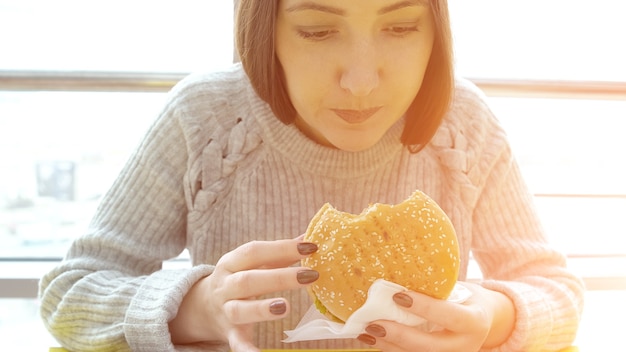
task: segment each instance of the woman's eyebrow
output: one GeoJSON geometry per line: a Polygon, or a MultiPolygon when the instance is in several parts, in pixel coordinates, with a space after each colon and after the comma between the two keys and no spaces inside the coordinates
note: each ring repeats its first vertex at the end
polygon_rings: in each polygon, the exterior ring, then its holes
{"type": "Polygon", "coordinates": [[[379,15],[384,14],[400,9],[407,7],[415,7],[422,6],[420,7],[428,6],[429,1],[427,0],[404,0],[406,1],[401,1],[382,8],[377,12],[379,15]]]}
{"type": "MultiPolygon", "coordinates": [[[[345,16],[346,14],[345,10],[335,7],[324,5],[311,1],[305,1],[289,7],[284,11],[288,12],[292,12],[308,10],[312,10],[330,13],[336,15],[345,16]]],[[[429,2],[428,0],[404,0],[384,7],[377,11],[378,15],[384,14],[400,9],[407,7],[427,6],[429,2]]]]}
{"type": "Polygon", "coordinates": [[[307,10],[312,10],[331,13],[332,14],[341,15],[341,16],[345,15],[345,11],[339,8],[323,5],[310,1],[306,2],[302,2],[290,7],[289,7],[284,11],[289,12],[293,12],[307,10]]]}

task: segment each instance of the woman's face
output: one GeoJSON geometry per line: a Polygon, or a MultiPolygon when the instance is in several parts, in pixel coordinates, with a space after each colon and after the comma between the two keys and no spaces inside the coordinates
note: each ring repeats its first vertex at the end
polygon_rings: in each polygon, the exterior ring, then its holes
{"type": "Polygon", "coordinates": [[[401,118],[412,102],[420,88],[433,46],[434,30],[433,18],[427,0],[280,0],[276,31],[276,53],[284,71],[289,96],[298,114],[295,121],[297,127],[309,137],[318,143],[348,151],[358,151],[367,149],[377,143],[390,127],[401,118]]]}

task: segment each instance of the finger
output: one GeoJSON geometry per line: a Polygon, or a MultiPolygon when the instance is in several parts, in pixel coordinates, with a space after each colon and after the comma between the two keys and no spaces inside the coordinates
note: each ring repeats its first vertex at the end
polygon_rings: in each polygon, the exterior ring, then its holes
{"type": "Polygon", "coordinates": [[[456,341],[457,335],[449,331],[441,331],[430,333],[422,329],[413,327],[387,320],[378,320],[368,325],[365,330],[366,334],[359,336],[359,340],[385,352],[392,351],[459,351],[459,347],[456,341]]]}
{"type": "Polygon", "coordinates": [[[223,284],[220,288],[223,293],[223,297],[228,297],[231,299],[244,299],[259,296],[270,293],[275,292],[302,288],[315,281],[319,277],[319,273],[310,269],[301,267],[286,267],[288,268],[266,269],[260,269],[241,271],[232,274],[225,278],[223,284]]]}
{"type": "Polygon", "coordinates": [[[426,350],[420,348],[417,346],[410,346],[415,349],[409,350],[406,345],[402,346],[392,343],[383,338],[374,337],[374,336],[366,334],[361,334],[356,338],[361,342],[366,344],[377,350],[388,352],[398,352],[415,351],[426,350]]]}
{"type": "Polygon", "coordinates": [[[217,263],[224,269],[232,272],[236,272],[265,267],[266,268],[272,268],[288,266],[300,260],[311,252],[307,250],[303,256],[298,250],[298,245],[303,243],[297,239],[286,239],[288,240],[264,241],[253,241],[246,243],[223,256],[217,263]]]}
{"type": "Polygon", "coordinates": [[[270,299],[258,300],[230,300],[224,304],[224,313],[227,320],[234,325],[249,324],[265,321],[281,319],[289,313],[290,309],[289,303],[284,298],[268,298],[270,299]]]}
{"type": "Polygon", "coordinates": [[[435,298],[412,291],[405,291],[394,295],[394,300],[404,309],[412,313],[425,319],[431,323],[452,331],[463,331],[467,330],[468,322],[475,321],[476,316],[482,313],[471,306],[435,298]]]}

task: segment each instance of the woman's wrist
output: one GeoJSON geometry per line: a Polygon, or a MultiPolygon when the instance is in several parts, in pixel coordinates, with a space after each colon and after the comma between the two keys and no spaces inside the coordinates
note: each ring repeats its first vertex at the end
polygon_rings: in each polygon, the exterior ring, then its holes
{"type": "Polygon", "coordinates": [[[488,290],[491,296],[492,308],[492,321],[489,333],[483,345],[486,348],[492,348],[502,345],[510,336],[515,326],[516,316],[515,307],[512,301],[509,297],[502,293],[495,291],[488,290]]]}
{"type": "Polygon", "coordinates": [[[197,308],[206,306],[202,301],[204,296],[202,293],[202,286],[207,277],[204,277],[194,284],[183,298],[176,316],[169,323],[169,327],[172,343],[177,344],[187,344],[209,340],[207,337],[203,336],[207,331],[207,325],[202,314],[205,310],[197,308]]]}

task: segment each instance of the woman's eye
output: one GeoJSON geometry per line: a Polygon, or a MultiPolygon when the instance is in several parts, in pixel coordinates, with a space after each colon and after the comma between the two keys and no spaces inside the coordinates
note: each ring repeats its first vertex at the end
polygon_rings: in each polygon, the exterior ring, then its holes
{"type": "Polygon", "coordinates": [[[323,40],[331,36],[334,32],[333,30],[320,30],[310,31],[302,30],[298,30],[298,35],[303,38],[306,39],[310,40],[317,41],[323,40]]]}
{"type": "Polygon", "coordinates": [[[417,25],[399,25],[397,26],[392,26],[385,28],[385,31],[393,35],[400,36],[408,35],[409,33],[416,32],[419,30],[417,25]]]}

